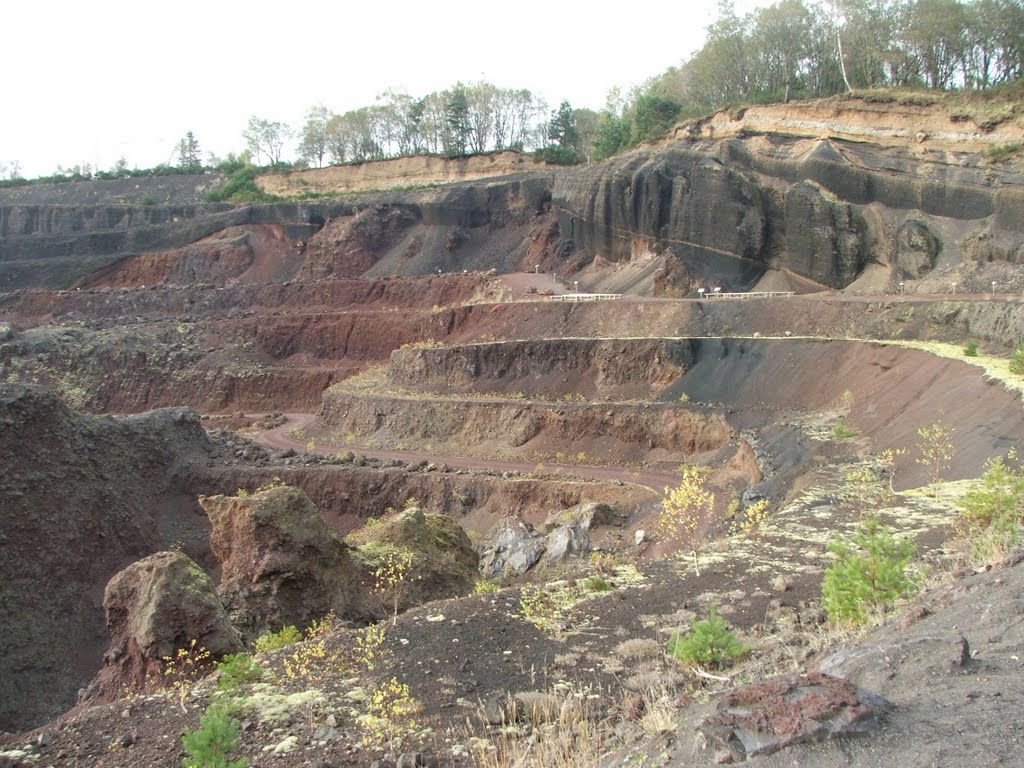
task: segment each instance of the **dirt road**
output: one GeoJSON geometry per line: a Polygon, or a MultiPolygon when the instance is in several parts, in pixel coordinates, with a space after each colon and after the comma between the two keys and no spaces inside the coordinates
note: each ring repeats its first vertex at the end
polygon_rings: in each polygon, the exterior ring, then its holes
{"type": "MultiPolygon", "coordinates": [[[[329,454],[350,450],[370,458],[385,460],[398,459],[408,463],[424,460],[429,462],[446,464],[452,468],[474,470],[486,470],[526,474],[537,471],[537,462],[531,463],[492,459],[419,453],[414,451],[380,450],[330,442],[318,436],[316,440],[317,453],[329,454]]],[[[659,493],[666,487],[678,483],[678,473],[674,470],[637,469],[544,462],[544,473],[562,476],[572,476],[590,480],[636,484],[659,493]]],[[[315,421],[315,414],[305,413],[288,413],[284,424],[272,429],[252,433],[253,439],[274,448],[290,448],[299,452],[305,452],[307,443],[291,435],[296,430],[306,428],[315,421]]]]}

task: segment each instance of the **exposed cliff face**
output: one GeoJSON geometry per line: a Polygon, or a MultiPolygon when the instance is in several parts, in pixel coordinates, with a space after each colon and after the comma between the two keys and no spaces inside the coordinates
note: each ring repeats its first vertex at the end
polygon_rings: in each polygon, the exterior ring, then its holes
{"type": "Polygon", "coordinates": [[[382,190],[417,184],[437,184],[489,178],[546,168],[546,164],[536,162],[531,156],[509,151],[457,158],[448,158],[424,155],[350,164],[278,174],[269,174],[258,177],[257,184],[266,192],[281,196],[297,195],[306,192],[331,193],[382,190]]]}
{"type": "MultiPolygon", "coordinates": [[[[939,267],[950,273],[966,259],[1019,261],[1024,219],[1024,176],[1016,166],[987,163],[982,151],[995,144],[1021,140],[1024,129],[1016,121],[986,131],[967,120],[958,123],[936,109],[891,110],[886,121],[878,118],[886,110],[851,100],[824,107],[819,103],[750,110],[733,115],[725,112],[677,131],[676,140],[640,149],[598,165],[567,171],[557,176],[552,199],[566,238],[588,257],[623,263],[640,252],[656,252],[683,263],[688,274],[736,290],[752,288],[767,268],[785,269],[829,287],[845,288],[855,281],[868,261],[897,266],[889,277],[924,279],[939,267]]],[[[937,289],[934,281],[922,283],[922,290],[937,289]]]]}
{"type": "Polygon", "coordinates": [[[301,279],[486,270],[515,271],[525,264],[548,263],[552,220],[549,214],[551,175],[540,173],[450,186],[442,189],[381,195],[355,203],[341,201],[233,206],[224,204],[200,206],[60,206],[22,205],[0,206],[0,291],[30,287],[65,288],[81,285],[117,286],[191,282],[260,282],[287,279],[302,267],[301,279]],[[280,252],[269,266],[260,254],[280,252]],[[268,249],[269,231],[277,244],[268,249]]]}
{"type": "Polygon", "coordinates": [[[189,278],[209,282],[302,279],[535,268],[572,274],[588,264],[603,268],[641,259],[656,260],[661,270],[625,289],[682,296],[701,283],[739,290],[751,288],[770,270],[776,287],[791,275],[802,290],[825,287],[875,291],[908,279],[919,292],[947,292],[953,282],[965,290],[980,291],[994,280],[1015,290],[1022,279],[1001,266],[1024,260],[1024,172],[1019,161],[992,162],[985,149],[1024,141],[1024,117],[1012,116],[994,126],[935,107],[869,103],[852,98],[729,111],[679,128],[673,137],[601,163],[570,169],[539,167],[516,155],[450,160],[415,158],[264,177],[260,182],[279,193],[380,188],[399,182],[444,182],[443,187],[368,195],[361,200],[236,206],[195,204],[196,192],[211,180],[200,176],[158,198],[164,205],[144,206],[124,191],[96,181],[106,198],[72,184],[52,190],[28,188],[0,193],[0,290],[94,284],[112,273],[118,286],[146,276],[169,282],[189,278]],[[228,242],[237,228],[276,227],[293,252],[278,271],[248,270],[244,254],[228,242]],[[224,241],[220,250],[201,244],[199,253],[183,250],[210,237],[224,241]]]}
{"type": "Polygon", "coordinates": [[[307,238],[317,231],[328,217],[349,214],[354,210],[349,203],[330,203],[317,205],[287,204],[233,206],[225,204],[189,206],[0,206],[0,291],[31,287],[65,288],[86,282],[98,272],[139,254],[182,248],[233,227],[256,225],[277,225],[293,240],[307,238]]]}
{"type": "Polygon", "coordinates": [[[493,393],[520,393],[527,397],[546,397],[556,393],[571,392],[589,400],[610,399],[618,400],[656,398],[693,363],[693,353],[689,341],[672,339],[544,339],[430,348],[408,348],[395,350],[391,355],[388,375],[391,382],[400,387],[448,394],[454,392],[493,393]]]}

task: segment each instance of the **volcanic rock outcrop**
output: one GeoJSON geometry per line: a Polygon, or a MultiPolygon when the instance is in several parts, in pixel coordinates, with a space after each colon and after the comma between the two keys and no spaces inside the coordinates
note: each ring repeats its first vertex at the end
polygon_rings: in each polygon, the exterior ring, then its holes
{"type": "Polygon", "coordinates": [[[793,744],[819,742],[836,737],[877,731],[885,714],[892,710],[892,705],[881,696],[855,686],[845,680],[818,673],[789,675],[742,687],[719,698],[715,713],[702,724],[701,729],[708,739],[728,750],[733,759],[739,760],[775,752],[793,744]]]}
{"type": "Polygon", "coordinates": [[[135,563],[117,574],[107,585],[104,596],[104,607],[111,644],[104,657],[105,667],[86,693],[85,698],[117,698],[128,692],[137,692],[160,682],[165,659],[174,659],[178,650],[195,654],[209,652],[209,664],[227,654],[243,650],[241,639],[230,623],[210,577],[192,559],[180,552],[169,551],[157,553],[135,563]]]}
{"type": "MultiPolygon", "coordinates": [[[[371,571],[385,573],[396,564],[403,573],[398,598],[400,610],[431,600],[462,596],[469,592],[476,578],[479,558],[467,534],[454,519],[445,515],[425,513],[416,503],[409,503],[405,508],[393,515],[377,519],[352,535],[351,540],[358,545],[355,554],[371,571]]],[[[383,607],[389,611],[394,610],[394,603],[383,607]]]]}
{"type": "Polygon", "coordinates": [[[586,502],[550,515],[539,531],[516,516],[504,518],[487,534],[481,547],[480,572],[486,578],[512,578],[523,574],[543,559],[546,564],[554,564],[574,555],[587,555],[590,551],[590,533],[596,526],[617,524],[620,520],[611,505],[586,502]]]}
{"type": "Polygon", "coordinates": [[[365,620],[373,615],[366,572],[347,546],[330,531],[315,506],[300,489],[286,486],[265,488],[247,497],[203,496],[199,501],[212,522],[211,549],[221,564],[221,578],[218,589],[233,623],[248,642],[269,630],[277,630],[288,625],[304,627],[332,611],[341,619],[365,620]]]}
{"type": "MultiPolygon", "coordinates": [[[[983,151],[1001,141],[1019,141],[1020,122],[1000,126],[1000,136],[937,109],[897,108],[882,111],[857,99],[834,99],[795,105],[729,111],[677,128],[676,139],[626,153],[605,162],[567,171],[556,176],[552,197],[563,237],[572,242],[570,250],[613,263],[628,262],[639,253],[656,253],[685,264],[686,272],[727,289],[748,290],[768,268],[790,271],[830,288],[847,288],[870,259],[891,267],[892,253],[903,276],[919,279],[938,262],[952,269],[967,256],[958,240],[984,234],[973,250],[984,259],[1014,260],[1023,227],[1020,215],[1022,191],[1019,171],[985,162],[983,151]],[[925,253],[925,264],[919,259],[907,270],[907,249],[925,253]],[[904,136],[923,135],[924,146],[911,146],[904,136]],[[900,229],[913,220],[914,235],[900,229]],[[956,235],[947,239],[936,234],[949,231],[956,235]]],[[[971,290],[983,290],[980,279],[971,290]]]]}

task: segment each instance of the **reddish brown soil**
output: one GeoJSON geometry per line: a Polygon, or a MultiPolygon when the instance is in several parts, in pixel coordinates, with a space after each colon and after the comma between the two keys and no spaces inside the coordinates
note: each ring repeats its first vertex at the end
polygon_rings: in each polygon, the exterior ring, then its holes
{"type": "MultiPolygon", "coordinates": [[[[367,281],[328,280],[306,283],[21,294],[0,302],[0,316],[12,320],[27,368],[2,359],[4,377],[40,377],[87,398],[96,410],[139,411],[157,404],[182,402],[217,411],[304,409],[303,421],[330,383],[384,360],[401,344],[433,338],[447,342],[544,337],[728,336],[732,334],[923,335],[962,341],[973,327],[1007,328],[1017,321],[1016,302],[927,301],[918,297],[800,298],[766,302],[630,301],[568,304],[545,301],[499,302],[502,292],[524,292],[533,278],[515,277],[499,289],[479,275],[367,281]],[[483,294],[495,300],[469,302],[483,294]]],[[[469,705],[498,690],[541,689],[558,678],[614,690],[600,700],[609,719],[620,717],[621,675],[604,667],[617,643],[632,636],[664,640],[663,629],[685,624],[694,606],[729,605],[731,623],[755,637],[773,630],[775,614],[786,610],[812,626],[824,557],[822,545],[767,531],[746,559],[714,560],[695,575],[688,559],[662,559],[644,564],[644,588],[628,587],[570,612],[564,637],[551,637],[522,620],[518,592],[429,606],[402,616],[388,640],[396,661],[373,676],[398,675],[412,686],[436,735],[476,715],[469,705]],[[778,570],[789,576],[785,590],[772,587],[778,570]]],[[[985,382],[974,368],[901,348],[833,342],[719,342],[722,354],[702,357],[657,395],[667,404],[684,392],[740,429],[754,432],[772,500],[793,499],[806,487],[839,488],[843,468],[859,451],[911,445],[919,425],[942,419],[954,427],[959,449],[951,476],[976,476],[984,460],[1024,434],[1019,398],[985,382]],[[831,421],[821,420],[816,438],[808,425],[819,410],[837,411],[847,390],[853,397],[848,421],[860,438],[843,444],[828,437],[831,421]]],[[[334,530],[343,532],[418,493],[428,507],[460,516],[467,528],[483,532],[504,514],[518,513],[532,523],[582,500],[609,500],[630,511],[631,520],[604,540],[636,559],[661,557],[659,548],[633,548],[633,529],[647,523],[658,502],[655,491],[673,483],[676,473],[655,458],[634,470],[614,466],[558,465],[467,457],[457,444],[420,452],[367,450],[316,431],[317,451],[446,464],[451,471],[366,467],[320,468],[305,458],[299,466],[274,459],[241,469],[231,461],[201,473],[205,489],[229,491],[278,477],[308,487],[334,530]]],[[[130,718],[110,707],[79,711],[46,728],[45,755],[55,765],[124,765],[172,765],[181,762],[179,729],[197,722],[198,704],[184,714],[163,698],[132,702],[130,718]]],[[[337,764],[365,765],[379,754],[361,749],[350,721],[325,748],[304,737],[300,757],[263,752],[280,735],[255,725],[242,740],[252,765],[298,765],[323,757],[337,764]]],[[[794,511],[794,530],[824,532],[849,523],[854,510],[820,499],[794,511]]],[[[184,531],[195,537],[178,513],[156,516],[160,537],[151,536],[138,555],[184,531]]],[[[307,439],[288,437],[288,430],[309,423],[297,420],[262,433],[266,444],[302,452],[307,439]]],[[[171,257],[130,267],[116,280],[141,280],[164,269],[167,280],[180,263],[171,257]]],[[[755,483],[747,455],[726,470],[737,493],[755,483]]],[[[897,469],[898,484],[919,485],[926,472],[908,455],[897,469]]],[[[277,270],[272,242],[256,241],[261,269],[277,270]]],[[[545,445],[548,453],[578,445],[596,455],[589,443],[563,435],[545,445]]],[[[587,376],[568,374],[560,384],[577,391],[587,376]]],[[[105,489],[96,485],[89,504],[102,506],[105,489]]],[[[84,645],[93,662],[99,642],[97,634],[84,645]]],[[[938,542],[934,529],[920,535],[923,544],[938,542]]],[[[30,735],[0,739],[5,746],[24,742],[30,735]]],[[[734,454],[709,454],[700,458],[722,461],[734,454]]],[[[82,538],[91,548],[106,551],[102,542],[82,538]]],[[[102,576],[92,576],[88,588],[94,594],[102,576]]],[[[152,505],[166,512],[167,496],[152,505]]],[[[542,385],[557,390],[557,376],[542,385]]],[[[791,653],[803,660],[806,647],[791,653]]]]}
{"type": "Polygon", "coordinates": [[[264,283],[285,278],[295,271],[299,262],[298,249],[287,238],[282,227],[275,225],[251,225],[228,228],[185,247],[169,251],[131,256],[91,276],[81,284],[81,288],[143,288],[157,284],[190,285],[205,283],[221,286],[229,282],[264,283]]]}

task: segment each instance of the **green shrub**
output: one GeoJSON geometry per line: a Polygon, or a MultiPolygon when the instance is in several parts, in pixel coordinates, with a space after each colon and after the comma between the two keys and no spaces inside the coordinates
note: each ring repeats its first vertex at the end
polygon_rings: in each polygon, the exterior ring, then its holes
{"type": "Polygon", "coordinates": [[[249,764],[245,757],[229,761],[227,755],[236,749],[239,743],[238,723],[232,716],[234,708],[224,703],[215,703],[206,709],[201,718],[198,729],[184,732],[182,738],[184,749],[187,756],[184,762],[185,768],[244,768],[249,764]]]}
{"type": "Polygon", "coordinates": [[[612,586],[602,575],[591,575],[582,581],[582,586],[586,591],[593,592],[607,592],[612,590],[612,586]]]}
{"type": "Polygon", "coordinates": [[[835,438],[840,440],[847,439],[854,437],[856,434],[853,430],[848,427],[845,417],[839,417],[833,429],[833,433],[835,438]]]}
{"type": "Polygon", "coordinates": [[[221,675],[217,682],[217,689],[226,692],[235,692],[242,683],[258,680],[262,676],[263,670],[253,662],[252,657],[246,653],[227,654],[216,666],[221,675]]]}
{"type": "Polygon", "coordinates": [[[666,650],[669,655],[683,662],[699,665],[723,666],[745,655],[749,649],[738,641],[734,633],[728,629],[725,620],[718,615],[713,606],[709,611],[709,618],[694,622],[691,630],[684,635],[676,635],[667,642],[666,650]]]}
{"type": "Polygon", "coordinates": [[[1016,463],[1016,454],[1012,451],[1005,461],[1001,456],[991,460],[983,476],[962,498],[959,525],[968,543],[972,561],[987,562],[1000,559],[1012,548],[1024,541],[1024,468],[1016,463]]]}
{"type": "Polygon", "coordinates": [[[871,614],[911,592],[915,586],[914,581],[908,573],[908,565],[915,551],[913,543],[907,540],[900,540],[873,515],[865,517],[851,538],[836,538],[827,548],[837,559],[826,572],[822,584],[823,603],[830,620],[837,624],[858,625],[865,623],[871,614]]]}
{"type": "Polygon", "coordinates": [[[233,172],[221,188],[208,191],[204,198],[206,202],[271,202],[277,200],[278,198],[263,191],[256,185],[255,180],[257,169],[251,166],[245,166],[233,172]]]}
{"type": "Polygon", "coordinates": [[[1010,372],[1020,375],[1024,375],[1024,344],[1019,344],[1015,349],[1011,357],[1009,368],[1010,372]]]}
{"type": "Polygon", "coordinates": [[[473,592],[474,595],[487,595],[494,594],[500,591],[500,585],[497,581],[489,579],[479,579],[474,583],[473,592]]]}
{"type": "Polygon", "coordinates": [[[254,645],[254,649],[258,652],[267,652],[277,650],[292,644],[299,642],[303,639],[301,632],[293,625],[283,627],[279,632],[268,632],[256,639],[254,645]]]}
{"type": "Polygon", "coordinates": [[[983,153],[986,159],[992,162],[1003,162],[1024,151],[1024,144],[1020,143],[1009,143],[1000,145],[992,145],[986,148],[983,153]]]}
{"type": "Polygon", "coordinates": [[[963,349],[963,356],[976,357],[978,352],[977,344],[973,340],[969,340],[966,344],[963,349]]]}

